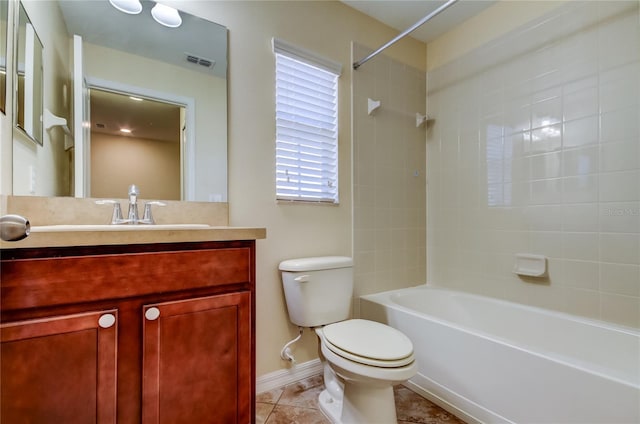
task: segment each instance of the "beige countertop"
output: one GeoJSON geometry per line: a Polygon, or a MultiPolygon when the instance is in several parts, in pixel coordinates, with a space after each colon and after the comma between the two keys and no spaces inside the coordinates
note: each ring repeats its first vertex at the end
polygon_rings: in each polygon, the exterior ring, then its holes
{"type": "Polygon", "coordinates": [[[185,242],[214,241],[248,240],[266,239],[266,228],[226,227],[211,227],[199,229],[165,229],[153,230],[145,229],[135,230],[127,229],[103,231],[69,231],[61,229],[60,231],[34,232],[24,239],[16,242],[10,242],[0,241],[0,249],[46,247],[81,246],[162,243],[185,242]]]}
{"type": "MultiPolygon", "coordinates": [[[[228,203],[166,201],[166,207],[154,209],[154,215],[157,226],[97,225],[104,228],[70,228],[76,226],[95,226],[95,224],[107,224],[110,220],[112,212],[112,205],[96,205],[96,199],[82,198],[11,196],[0,197],[0,215],[9,214],[18,214],[30,220],[32,230],[30,235],[24,239],[16,242],[0,241],[0,249],[52,247],[113,245],[246,240],[266,239],[266,228],[233,226],[228,222],[228,203]],[[205,228],[160,228],[171,224],[201,226],[205,228]]],[[[119,199],[124,207],[127,199],[119,199]]]]}

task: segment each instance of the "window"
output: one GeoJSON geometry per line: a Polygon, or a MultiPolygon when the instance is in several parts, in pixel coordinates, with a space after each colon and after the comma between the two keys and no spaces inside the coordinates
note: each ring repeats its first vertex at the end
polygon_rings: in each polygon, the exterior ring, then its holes
{"type": "Polygon", "coordinates": [[[338,119],[337,115],[338,79],[341,69],[340,65],[282,41],[274,38],[273,43],[276,60],[276,194],[277,200],[338,203],[338,119]]]}

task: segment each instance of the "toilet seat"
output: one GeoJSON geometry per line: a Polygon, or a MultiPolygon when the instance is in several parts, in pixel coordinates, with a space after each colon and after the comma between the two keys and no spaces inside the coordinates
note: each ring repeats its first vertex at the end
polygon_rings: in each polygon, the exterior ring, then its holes
{"type": "Polygon", "coordinates": [[[331,324],[322,328],[323,340],[327,348],[337,355],[352,361],[367,365],[384,368],[396,368],[406,366],[414,361],[413,348],[411,340],[401,332],[387,325],[372,321],[359,319],[352,319],[331,324]]]}

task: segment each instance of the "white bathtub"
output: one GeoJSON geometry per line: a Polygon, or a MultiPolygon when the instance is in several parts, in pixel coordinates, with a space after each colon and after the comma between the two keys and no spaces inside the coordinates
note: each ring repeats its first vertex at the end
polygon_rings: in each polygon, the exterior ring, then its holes
{"type": "Polygon", "coordinates": [[[640,332],[632,329],[490,298],[425,286],[416,287],[361,297],[361,316],[391,325],[406,334],[414,344],[419,372],[407,385],[468,422],[561,423],[640,423],[640,332]]]}

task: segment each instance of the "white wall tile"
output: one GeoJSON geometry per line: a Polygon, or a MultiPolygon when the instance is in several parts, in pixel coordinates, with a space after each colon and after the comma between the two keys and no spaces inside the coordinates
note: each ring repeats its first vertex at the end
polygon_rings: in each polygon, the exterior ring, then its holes
{"type": "Polygon", "coordinates": [[[624,325],[635,327],[640,327],[640,306],[637,297],[603,294],[601,296],[601,318],[605,320],[624,325]]]}
{"type": "Polygon", "coordinates": [[[594,290],[598,290],[599,286],[599,271],[600,263],[592,261],[583,261],[565,260],[563,263],[563,274],[562,283],[567,286],[577,288],[594,290]]]}
{"type": "Polygon", "coordinates": [[[533,99],[534,103],[531,106],[531,114],[532,112],[531,124],[532,128],[544,127],[556,124],[562,122],[562,103],[561,90],[557,88],[552,89],[533,94],[533,99]]]}
{"type": "Polygon", "coordinates": [[[599,223],[600,227],[600,231],[607,232],[636,233],[640,233],[640,202],[609,202],[600,204],[599,223]]]}
{"type": "Polygon", "coordinates": [[[636,141],[640,139],[640,124],[637,119],[638,107],[630,107],[628,108],[615,110],[601,114],[601,142],[606,143],[616,141],[636,141]]]}
{"type": "Polygon", "coordinates": [[[533,180],[555,178],[562,176],[562,158],[563,152],[559,151],[557,152],[548,153],[540,155],[535,155],[530,157],[530,178],[533,180]]]}
{"type": "Polygon", "coordinates": [[[530,226],[530,231],[561,231],[563,223],[562,216],[563,205],[540,205],[538,206],[530,206],[526,208],[525,215],[530,226]]]}
{"type": "Polygon", "coordinates": [[[594,174],[599,171],[599,155],[600,151],[598,146],[592,146],[590,147],[566,150],[562,151],[563,176],[577,176],[581,175],[594,174]]]}
{"type": "Polygon", "coordinates": [[[605,262],[624,264],[640,264],[640,239],[637,234],[605,233],[600,233],[600,261],[605,262]]]}
{"type": "Polygon", "coordinates": [[[596,261],[599,259],[598,250],[598,233],[576,233],[564,232],[562,242],[563,257],[567,259],[581,260],[584,261],[596,261]]]}
{"type": "Polygon", "coordinates": [[[636,62],[627,65],[605,71],[600,75],[599,84],[599,103],[601,112],[606,112],[629,107],[638,106],[640,102],[640,64],[636,62]]]}
{"type": "Polygon", "coordinates": [[[640,152],[638,140],[629,140],[629,141],[605,143],[600,146],[600,167],[602,172],[631,170],[640,169],[640,152]]]}
{"type": "MultiPolygon", "coordinates": [[[[536,154],[559,151],[562,147],[562,124],[555,124],[531,130],[530,136],[529,138],[530,144],[529,154],[536,154]]],[[[572,131],[576,130],[576,128],[572,127],[572,131]]],[[[573,138],[577,137],[574,133],[573,138]]]]}
{"type": "Polygon", "coordinates": [[[640,327],[640,36],[637,3],[601,2],[570,2],[545,17],[458,58],[454,64],[430,71],[428,98],[429,110],[438,120],[427,133],[427,157],[429,220],[427,232],[429,279],[432,283],[640,327]],[[511,275],[513,254],[524,251],[540,252],[549,258],[550,273],[547,285],[533,285],[511,275]],[[469,259],[464,267],[462,257],[469,259]]]}
{"type": "MultiPolygon", "coordinates": [[[[563,120],[568,121],[595,115],[599,113],[598,102],[598,90],[597,86],[589,86],[576,91],[570,92],[565,91],[563,98],[563,120]]],[[[591,82],[594,78],[590,78],[586,79],[591,82]]]]}
{"type": "Polygon", "coordinates": [[[597,203],[583,203],[581,204],[566,204],[562,206],[562,230],[570,232],[597,232],[599,229],[599,212],[597,203]]]}
{"type": "Polygon", "coordinates": [[[530,185],[530,204],[534,205],[553,204],[557,204],[562,203],[563,194],[562,181],[561,177],[554,179],[549,179],[536,181],[532,181],[530,185]]]}
{"type": "Polygon", "coordinates": [[[637,11],[630,10],[624,17],[608,21],[599,27],[598,35],[599,39],[598,48],[601,69],[605,69],[632,62],[637,62],[640,58],[640,52],[637,46],[637,41],[640,37],[640,27],[638,23],[637,11]]]}
{"type": "Polygon", "coordinates": [[[563,137],[563,148],[581,147],[598,143],[598,116],[591,116],[571,121],[564,122],[563,137]]]}
{"type": "MultiPolygon", "coordinates": [[[[354,108],[365,108],[367,97],[381,100],[385,106],[370,116],[363,110],[356,110],[353,115],[354,137],[354,234],[355,270],[358,274],[356,295],[370,293],[415,285],[426,281],[426,170],[426,154],[438,162],[445,158],[444,172],[440,172],[438,167],[429,168],[431,183],[431,204],[438,205],[443,192],[457,201],[457,194],[450,195],[447,183],[456,174],[451,169],[458,166],[457,129],[455,123],[444,128],[438,124],[432,131],[439,139],[425,144],[425,127],[416,128],[412,114],[424,110],[426,83],[426,74],[382,55],[365,72],[352,73],[354,108]]],[[[430,99],[431,108],[449,106],[449,113],[455,113],[456,102],[443,97],[441,102],[437,96],[430,99]]],[[[438,208],[431,208],[431,216],[437,215],[438,208]]],[[[437,220],[437,225],[443,225],[441,220],[437,220]]]]}
{"type": "Polygon", "coordinates": [[[580,176],[563,178],[563,199],[565,203],[597,202],[598,200],[599,175],[582,175],[580,176]]]}
{"type": "Polygon", "coordinates": [[[600,291],[608,293],[640,297],[640,266],[636,265],[602,263],[600,267],[600,291]]]}
{"type": "Polygon", "coordinates": [[[640,190],[638,190],[638,185],[639,171],[625,171],[621,172],[604,173],[600,175],[599,199],[604,202],[619,201],[631,201],[640,200],[640,190]]]}
{"type": "Polygon", "coordinates": [[[530,239],[530,243],[528,251],[534,254],[538,254],[553,258],[560,258],[563,256],[562,243],[562,232],[531,232],[529,237],[530,239]]]}
{"type": "Polygon", "coordinates": [[[508,102],[505,108],[504,122],[506,135],[524,131],[531,129],[531,112],[532,108],[528,98],[513,99],[515,100],[508,99],[508,102]]]}
{"type": "Polygon", "coordinates": [[[567,287],[564,291],[564,305],[563,310],[568,313],[593,319],[600,319],[600,292],[593,290],[588,290],[577,288],[567,287]]]}

